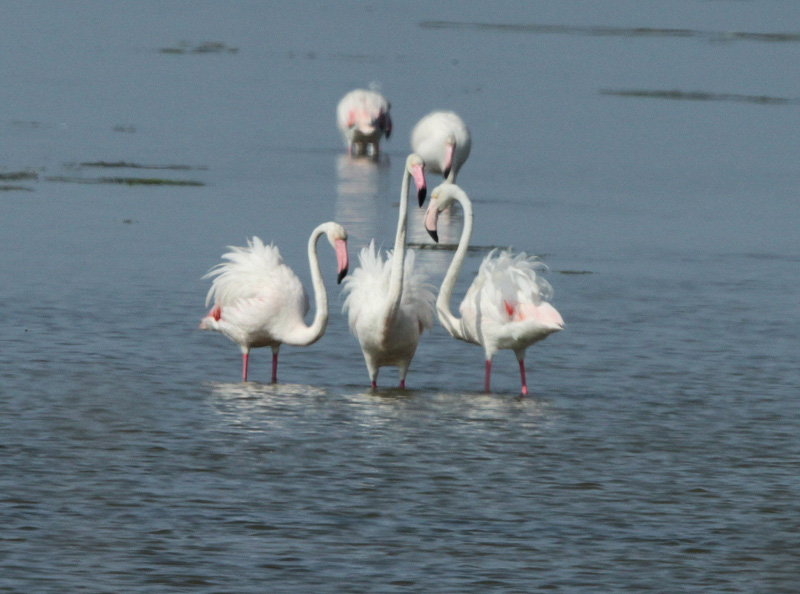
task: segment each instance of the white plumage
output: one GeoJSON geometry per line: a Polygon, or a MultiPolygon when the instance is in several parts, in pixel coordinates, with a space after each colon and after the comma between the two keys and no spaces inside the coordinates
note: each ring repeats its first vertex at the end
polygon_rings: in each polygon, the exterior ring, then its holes
{"type": "Polygon", "coordinates": [[[344,291],[348,292],[343,309],[349,312],[348,319],[351,330],[360,343],[371,378],[375,386],[379,366],[397,366],[402,388],[410,364],[424,330],[431,330],[433,323],[433,307],[435,296],[425,274],[415,267],[415,254],[413,250],[406,251],[403,268],[403,289],[396,315],[392,319],[386,314],[390,307],[387,297],[389,293],[391,271],[394,264],[394,251],[385,252],[385,260],[377,250],[373,241],[359,253],[359,267],[344,282],[344,291]]]}
{"type": "Polygon", "coordinates": [[[411,143],[412,151],[420,155],[425,163],[425,167],[428,171],[442,175],[447,181],[455,183],[458,172],[469,156],[471,148],[471,139],[469,131],[466,125],[458,115],[451,111],[434,111],[421,119],[415,126],[411,134],[411,143]]]}
{"type": "Polygon", "coordinates": [[[454,338],[483,346],[486,358],[485,391],[490,390],[491,359],[500,348],[513,350],[519,362],[523,395],[527,393],[524,365],[525,350],[533,344],[562,329],[564,324],[561,314],[547,301],[553,297],[552,286],[540,275],[547,267],[536,258],[522,253],[515,255],[509,250],[493,250],[484,258],[477,275],[467,292],[459,308],[461,318],[457,318],[450,312],[450,301],[455,282],[464,260],[472,231],[473,217],[471,202],[462,189],[454,184],[445,183],[434,189],[425,219],[425,225],[435,240],[438,213],[445,209],[456,199],[464,208],[464,225],[458,247],[441,286],[436,303],[437,313],[441,323],[454,338]]]}
{"type": "Polygon", "coordinates": [[[317,312],[311,325],[307,327],[304,318],[309,309],[309,299],[298,277],[284,262],[276,246],[264,244],[258,236],[249,241],[247,247],[231,247],[229,252],[222,256],[225,261],[212,268],[203,278],[214,278],[206,299],[206,307],[213,301],[215,305],[201,321],[200,329],[220,332],[239,345],[243,354],[243,381],[247,381],[248,359],[250,348],[271,347],[273,352],[273,365],[272,382],[276,381],[278,351],[282,343],[303,347],[316,342],[325,332],[328,316],[327,295],[320,271],[316,250],[317,240],[324,234],[336,252],[339,282],[347,272],[348,262],[346,247],[347,234],[342,226],[332,221],[318,226],[311,234],[308,244],[308,253],[317,312]]]}
{"type": "Polygon", "coordinates": [[[337,123],[350,154],[354,156],[368,154],[374,157],[378,157],[380,138],[385,135],[388,139],[392,130],[392,120],[389,114],[390,104],[381,94],[375,91],[363,89],[356,89],[346,94],[339,102],[337,108],[337,123]]]}
{"type": "Polygon", "coordinates": [[[347,312],[350,326],[361,346],[373,388],[377,385],[378,368],[385,366],[397,366],[400,378],[400,387],[405,388],[405,377],[423,331],[432,327],[434,295],[426,281],[424,273],[415,268],[415,258],[413,250],[406,251],[406,226],[409,183],[415,169],[421,172],[422,160],[412,153],[407,159],[402,185],[397,234],[394,249],[383,258],[376,249],[374,240],[359,253],[360,267],[344,282],[344,291],[347,295],[343,309],[347,312]]]}

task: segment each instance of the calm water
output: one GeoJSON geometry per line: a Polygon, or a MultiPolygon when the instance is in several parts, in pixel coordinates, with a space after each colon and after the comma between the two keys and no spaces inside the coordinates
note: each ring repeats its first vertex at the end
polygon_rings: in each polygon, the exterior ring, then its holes
{"type": "MultiPolygon", "coordinates": [[[[742,592],[795,592],[800,579],[800,446],[798,171],[800,4],[787,1],[681,1],[662,7],[606,0],[600,2],[474,3],[464,8],[416,1],[389,8],[372,3],[144,2],[6,3],[0,25],[0,106],[0,303],[5,320],[0,340],[0,592],[742,592]],[[286,260],[309,287],[304,244],[317,223],[335,218],[350,230],[350,259],[372,238],[388,247],[393,241],[402,168],[413,123],[433,108],[454,108],[472,127],[473,151],[458,180],[476,204],[475,246],[507,245],[543,256],[567,330],[528,350],[530,397],[521,399],[516,363],[507,351],[495,358],[492,395],[482,395],[483,351],[451,339],[439,325],[421,342],[404,391],[395,390],[396,371],[383,369],[373,394],[357,342],[345,324],[330,250],[319,251],[333,309],[327,334],[312,347],[282,349],[278,385],[269,385],[270,353],[254,351],[249,384],[239,384],[240,351],[221,336],[196,331],[209,283],[200,279],[226,249],[256,234],[279,245],[286,260]],[[335,103],[348,90],[374,81],[391,100],[395,129],[378,164],[345,158],[334,120],[335,103]],[[120,178],[157,178],[159,185],[112,183],[120,178]]],[[[420,259],[437,285],[452,253],[421,251],[420,259]]],[[[455,293],[462,296],[483,254],[469,257],[455,293]]],[[[411,217],[411,240],[428,244],[416,210],[411,217]]],[[[461,225],[456,211],[445,238],[455,242],[461,225]]]]}

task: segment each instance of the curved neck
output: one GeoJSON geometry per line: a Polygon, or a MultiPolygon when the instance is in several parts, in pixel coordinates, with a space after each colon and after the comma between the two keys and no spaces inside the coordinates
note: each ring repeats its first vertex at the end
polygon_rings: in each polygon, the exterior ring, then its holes
{"type": "Polygon", "coordinates": [[[411,173],[406,169],[404,173],[401,190],[396,237],[393,252],[387,301],[389,305],[387,313],[387,321],[393,321],[397,314],[402,297],[404,274],[404,263],[406,247],[407,225],[408,198],[411,173]]]}
{"type": "Polygon", "coordinates": [[[461,332],[461,321],[453,315],[450,309],[450,303],[453,289],[457,278],[463,264],[471,237],[473,225],[473,211],[470,200],[463,192],[455,193],[455,198],[462,206],[464,213],[464,223],[459,243],[454,256],[443,280],[436,302],[436,309],[440,321],[450,334],[459,338],[463,338],[463,332],[461,332]]]}
{"type": "Polygon", "coordinates": [[[320,270],[316,247],[319,237],[325,233],[325,225],[319,225],[312,233],[308,241],[308,258],[316,310],[314,318],[310,326],[301,325],[293,334],[291,342],[287,340],[286,342],[295,346],[304,346],[312,344],[321,338],[326,329],[328,320],[328,305],[327,294],[320,270]]]}

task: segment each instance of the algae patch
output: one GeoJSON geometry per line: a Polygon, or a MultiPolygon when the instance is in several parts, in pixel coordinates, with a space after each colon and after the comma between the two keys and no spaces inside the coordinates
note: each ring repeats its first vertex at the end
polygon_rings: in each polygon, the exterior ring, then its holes
{"type": "Polygon", "coordinates": [[[223,53],[234,54],[238,52],[238,48],[231,47],[221,42],[203,42],[196,44],[182,40],[177,46],[160,48],[158,51],[165,54],[181,55],[188,54],[218,54],[223,53]]]}
{"type": "Polygon", "coordinates": [[[751,95],[731,93],[716,93],[700,91],[664,90],[630,89],[617,90],[611,89],[601,89],[598,93],[602,95],[631,98],[659,99],[674,100],[730,102],[749,103],[764,105],[800,105],[800,99],[796,98],[770,96],[766,95],[751,95]]]}
{"type": "MultiPolygon", "coordinates": [[[[59,175],[46,177],[45,180],[51,182],[91,184],[118,184],[132,186],[172,186],[195,187],[206,186],[205,182],[188,179],[175,179],[160,177],[144,177],[124,175],[96,177],[83,177],[79,175],[59,175]]],[[[68,170],[107,169],[152,170],[182,171],[207,170],[205,166],[195,166],[176,164],[159,165],[153,164],[145,164],[123,161],[109,161],[102,160],[76,163],[65,163],[64,168],[68,170]]]]}
{"type": "Polygon", "coordinates": [[[18,172],[0,173],[0,181],[19,181],[30,180],[34,181],[38,180],[38,174],[34,172],[30,171],[20,171],[18,172]]]}
{"type": "Polygon", "coordinates": [[[81,168],[101,168],[112,169],[116,168],[135,169],[160,170],[179,170],[183,171],[196,170],[207,170],[208,168],[204,166],[193,167],[195,166],[174,164],[170,165],[150,165],[121,161],[104,161],[100,161],[86,162],[82,162],[76,165],[72,165],[72,167],[81,168]]]}
{"type": "Polygon", "coordinates": [[[49,182],[95,184],[121,184],[131,186],[139,185],[148,186],[185,186],[194,187],[205,186],[204,182],[192,180],[179,180],[160,178],[117,177],[84,178],[80,177],[60,176],[51,176],[44,179],[49,182]]]}

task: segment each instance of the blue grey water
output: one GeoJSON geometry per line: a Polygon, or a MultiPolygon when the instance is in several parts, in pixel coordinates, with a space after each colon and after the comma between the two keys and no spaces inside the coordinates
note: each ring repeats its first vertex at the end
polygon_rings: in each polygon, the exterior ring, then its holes
{"type": "MultiPolygon", "coordinates": [[[[484,3],[272,2],[6,2],[0,22],[0,308],[0,593],[118,592],[796,592],[800,577],[799,234],[800,4],[790,0],[638,2],[622,0],[484,3]],[[274,242],[308,288],[305,239],[316,224],[333,218],[348,227],[352,262],[371,237],[387,248],[393,241],[402,168],[413,123],[436,107],[456,110],[472,128],[473,151],[458,180],[475,201],[475,246],[509,246],[543,257],[567,328],[528,350],[529,397],[520,398],[517,366],[509,351],[495,357],[492,394],[482,394],[483,352],[454,340],[438,325],[422,341],[402,392],[394,370],[384,369],[372,393],[358,344],[346,327],[330,249],[319,250],[333,311],[326,335],[310,348],[282,348],[278,385],[270,385],[270,352],[253,351],[250,383],[240,383],[240,350],[222,336],[197,331],[209,282],[201,278],[227,248],[255,235],[274,242]],[[347,90],[373,83],[391,100],[395,129],[378,163],[348,159],[335,126],[334,105],[347,90]],[[197,185],[111,183],[120,178],[149,178],[197,185]]],[[[438,284],[451,252],[420,250],[418,258],[438,284]]],[[[485,252],[478,250],[467,261],[455,294],[462,295],[485,252]]],[[[411,241],[429,244],[416,209],[411,218],[411,241]]],[[[455,242],[461,218],[453,212],[446,233],[455,242]]]]}

